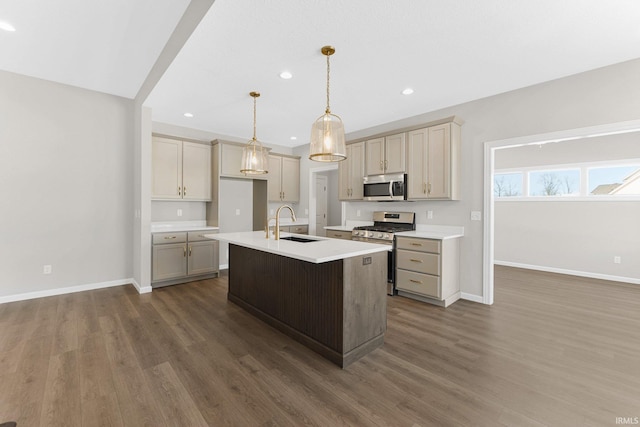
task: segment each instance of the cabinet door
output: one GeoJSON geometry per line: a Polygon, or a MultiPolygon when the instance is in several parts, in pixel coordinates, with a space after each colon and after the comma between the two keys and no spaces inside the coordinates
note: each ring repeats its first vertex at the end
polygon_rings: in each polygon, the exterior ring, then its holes
{"type": "Polygon", "coordinates": [[[152,282],[183,277],[187,275],[187,262],[186,258],[187,252],[187,247],[186,243],[177,243],[175,244],[153,245],[152,250],[152,282]]]}
{"type": "Polygon", "coordinates": [[[220,168],[222,176],[246,178],[247,176],[240,172],[242,158],[243,146],[228,144],[221,144],[221,164],[220,168]]]}
{"type": "Polygon", "coordinates": [[[189,242],[188,252],[187,273],[189,275],[195,275],[206,274],[218,271],[218,241],[198,241],[196,242],[189,242]]]}
{"type": "Polygon", "coordinates": [[[351,162],[353,147],[352,149],[352,145],[346,145],[346,151],[347,159],[346,159],[338,163],[338,181],[339,191],[338,196],[339,200],[349,200],[351,191],[350,186],[351,162]]]}
{"type": "Polygon", "coordinates": [[[282,201],[298,203],[300,196],[300,160],[296,158],[282,157],[281,160],[281,187],[283,196],[282,201]]]}
{"type": "Polygon", "coordinates": [[[165,138],[153,137],[152,140],[152,198],[157,199],[182,199],[182,141],[165,138]]]}
{"type": "Polygon", "coordinates": [[[408,133],[408,139],[407,182],[407,199],[424,199],[427,197],[426,166],[426,158],[428,138],[428,129],[420,129],[408,133]]]}
{"type": "Polygon", "coordinates": [[[350,181],[349,185],[351,190],[349,199],[353,200],[363,200],[363,185],[365,154],[365,144],[361,142],[350,145],[352,148],[350,162],[350,181]]]}
{"type": "Polygon", "coordinates": [[[385,147],[384,138],[378,138],[366,141],[366,147],[365,151],[366,155],[365,168],[366,175],[375,175],[384,173],[385,147]]]}
{"type": "Polygon", "coordinates": [[[406,152],[405,133],[385,137],[385,149],[384,172],[385,174],[398,173],[404,173],[406,170],[406,152]]]}
{"type": "Polygon", "coordinates": [[[429,128],[427,159],[427,198],[433,198],[446,199],[451,197],[451,178],[450,180],[451,154],[450,123],[429,128]]]}
{"type": "Polygon", "coordinates": [[[269,170],[267,176],[267,185],[268,201],[273,202],[277,202],[282,200],[281,185],[282,169],[281,165],[281,161],[282,157],[274,155],[269,155],[269,170]]]}
{"type": "Polygon", "coordinates": [[[183,199],[209,201],[211,200],[211,148],[209,145],[187,142],[183,142],[183,150],[182,154],[183,164],[182,168],[183,174],[183,199]]]}

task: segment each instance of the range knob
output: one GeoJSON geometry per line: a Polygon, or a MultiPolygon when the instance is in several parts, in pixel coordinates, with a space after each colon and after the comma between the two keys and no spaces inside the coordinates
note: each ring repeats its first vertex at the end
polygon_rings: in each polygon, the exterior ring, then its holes
{"type": "Polygon", "coordinates": [[[377,237],[379,238],[383,238],[383,234],[381,233],[379,233],[377,237]]]}

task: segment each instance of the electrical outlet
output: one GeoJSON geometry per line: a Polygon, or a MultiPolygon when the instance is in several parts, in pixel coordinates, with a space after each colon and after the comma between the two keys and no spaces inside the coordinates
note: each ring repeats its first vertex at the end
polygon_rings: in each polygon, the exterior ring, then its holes
{"type": "Polygon", "coordinates": [[[471,211],[471,220],[474,221],[481,221],[481,212],[479,211],[471,211]]]}
{"type": "Polygon", "coordinates": [[[363,265],[368,265],[372,263],[372,257],[363,257],[363,265]]]}
{"type": "Polygon", "coordinates": [[[177,209],[177,216],[180,217],[181,217],[183,213],[182,209],[177,209]]]}
{"type": "Polygon", "coordinates": [[[428,212],[427,210],[427,219],[433,219],[433,211],[429,210],[428,212]]]}
{"type": "Polygon", "coordinates": [[[240,215],[240,209],[236,209],[235,211],[235,215],[238,216],[240,215]]]}
{"type": "Polygon", "coordinates": [[[361,216],[361,211],[358,209],[356,212],[356,216],[359,217],[361,216]]]}
{"type": "Polygon", "coordinates": [[[614,261],[612,261],[616,264],[621,264],[621,257],[619,256],[614,256],[614,261]]]}
{"type": "Polygon", "coordinates": [[[275,210],[274,209],[270,209],[270,215],[274,215],[275,214],[275,210]]]}
{"type": "Polygon", "coordinates": [[[51,274],[52,272],[52,266],[50,265],[44,265],[43,268],[43,274],[51,274]]]}

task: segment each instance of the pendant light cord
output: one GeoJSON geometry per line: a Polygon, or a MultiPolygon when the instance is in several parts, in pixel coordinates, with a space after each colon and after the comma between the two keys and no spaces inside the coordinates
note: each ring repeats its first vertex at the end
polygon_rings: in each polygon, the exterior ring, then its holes
{"type": "Polygon", "coordinates": [[[330,115],[330,104],[329,100],[330,86],[330,55],[326,55],[327,57],[327,102],[326,113],[330,115]]]}
{"type": "Polygon", "coordinates": [[[253,139],[255,142],[256,138],[256,107],[257,97],[254,96],[253,99],[254,99],[253,114],[253,139]]]}

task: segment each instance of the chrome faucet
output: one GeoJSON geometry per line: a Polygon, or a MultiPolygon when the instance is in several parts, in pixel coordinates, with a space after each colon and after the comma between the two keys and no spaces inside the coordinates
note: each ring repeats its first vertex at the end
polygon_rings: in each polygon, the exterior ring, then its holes
{"type": "MultiPolygon", "coordinates": [[[[296,221],[296,217],[294,211],[291,206],[287,205],[282,205],[277,209],[276,214],[275,221],[276,219],[274,235],[275,233],[275,240],[279,240],[280,239],[280,235],[279,222],[280,212],[283,208],[287,208],[290,210],[291,214],[292,221],[294,222],[296,221]]],[[[268,223],[267,225],[267,230],[268,228],[268,223]]]]}

